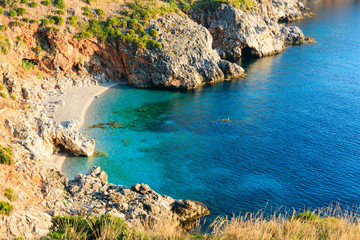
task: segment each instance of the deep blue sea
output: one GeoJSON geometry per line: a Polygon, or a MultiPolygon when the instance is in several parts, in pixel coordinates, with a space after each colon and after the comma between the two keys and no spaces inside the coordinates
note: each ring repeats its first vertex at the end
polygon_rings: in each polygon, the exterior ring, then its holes
{"type": "Polygon", "coordinates": [[[135,183],[147,183],[152,189],[175,198],[182,198],[200,201],[207,205],[212,214],[210,218],[220,215],[229,215],[256,211],[260,209],[294,208],[298,209],[328,207],[332,202],[350,206],[360,204],[360,4],[355,1],[326,1],[328,6],[318,1],[310,6],[316,14],[313,18],[298,21],[292,24],[301,27],[305,34],[315,38],[316,43],[287,48],[282,54],[242,63],[248,75],[244,78],[189,92],[135,89],[128,86],[120,86],[109,90],[93,103],[89,110],[82,132],[96,139],[97,149],[108,154],[108,158],[68,158],[62,170],[71,178],[78,172],[85,172],[94,165],[99,166],[109,174],[109,182],[129,186],[135,183]],[[88,129],[90,125],[109,122],[117,121],[115,128],[104,125],[107,129],[96,128],[88,129]],[[226,118],[230,122],[221,122],[226,118]]]}

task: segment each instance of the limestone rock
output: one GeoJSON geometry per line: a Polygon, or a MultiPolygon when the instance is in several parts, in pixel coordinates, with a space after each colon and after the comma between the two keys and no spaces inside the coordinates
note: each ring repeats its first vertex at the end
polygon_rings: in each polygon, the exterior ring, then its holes
{"type": "Polygon", "coordinates": [[[249,55],[261,57],[278,53],[282,51],[286,46],[300,44],[304,42],[305,38],[302,32],[299,28],[291,26],[283,26],[278,22],[292,21],[303,17],[303,13],[304,7],[302,3],[297,0],[259,0],[254,2],[255,4],[251,10],[242,10],[226,4],[222,4],[217,10],[200,13],[195,10],[190,14],[191,18],[207,27],[214,39],[213,47],[216,49],[222,58],[238,58],[244,55],[249,55]]]}
{"type": "Polygon", "coordinates": [[[155,86],[160,87],[179,88],[192,89],[207,83],[214,83],[222,81],[227,78],[239,77],[245,72],[239,65],[222,60],[216,51],[212,47],[213,38],[207,29],[183,15],[166,15],[150,22],[150,28],[157,29],[159,33],[156,40],[162,44],[162,49],[150,50],[143,49],[132,54],[128,53],[123,55],[125,71],[130,84],[137,87],[150,87],[155,86]]]}
{"type": "Polygon", "coordinates": [[[131,189],[120,185],[115,185],[107,183],[107,176],[105,172],[101,171],[100,167],[94,167],[85,174],[77,174],[74,179],[70,181],[67,189],[71,196],[72,205],[68,205],[63,210],[68,213],[84,215],[95,215],[110,214],[123,217],[127,222],[133,226],[141,226],[143,223],[150,224],[170,223],[175,226],[187,228],[195,222],[199,218],[208,214],[208,209],[201,203],[189,200],[175,200],[170,197],[158,194],[146,184],[134,184],[131,189]]]}
{"type": "Polygon", "coordinates": [[[18,142],[36,155],[42,155],[46,157],[49,157],[56,152],[62,150],[68,151],[76,156],[92,156],[95,148],[95,140],[92,139],[88,140],[79,132],[75,131],[71,128],[66,128],[50,119],[43,114],[34,113],[28,114],[28,119],[19,121],[13,128],[14,136],[22,139],[18,142]]]}

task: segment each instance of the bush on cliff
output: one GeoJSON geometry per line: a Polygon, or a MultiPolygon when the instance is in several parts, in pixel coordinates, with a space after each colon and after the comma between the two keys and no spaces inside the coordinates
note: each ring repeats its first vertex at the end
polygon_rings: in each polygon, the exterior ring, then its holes
{"type": "MultiPolygon", "coordinates": [[[[0,49],[2,54],[6,55],[9,51],[10,47],[11,49],[11,44],[9,39],[3,36],[0,36],[0,49]]],[[[3,24],[2,26],[4,26],[3,24]]]]}
{"type": "Polygon", "coordinates": [[[9,188],[6,188],[4,191],[4,196],[6,197],[11,201],[15,201],[17,197],[14,193],[13,189],[9,188]]]}
{"type": "Polygon", "coordinates": [[[0,6],[2,6],[6,8],[15,7],[20,3],[20,0],[0,0],[0,6]]]}
{"type": "Polygon", "coordinates": [[[66,5],[64,1],[65,0],[55,0],[54,3],[55,3],[55,7],[59,9],[66,9],[66,5]]]}
{"type": "Polygon", "coordinates": [[[30,8],[34,8],[38,6],[38,3],[36,2],[31,2],[29,5],[30,8]]]}
{"type": "Polygon", "coordinates": [[[195,2],[194,1],[193,7],[195,10],[203,12],[204,11],[214,11],[218,9],[221,5],[222,4],[226,4],[245,11],[252,10],[255,5],[254,1],[248,0],[199,0],[195,2]]]}
{"type": "Polygon", "coordinates": [[[12,154],[12,150],[9,148],[0,148],[0,163],[2,164],[11,165],[13,163],[12,154]]]}
{"type": "Polygon", "coordinates": [[[20,16],[22,16],[26,14],[26,9],[24,8],[21,8],[17,9],[17,14],[20,16]]]}
{"type": "Polygon", "coordinates": [[[27,59],[23,60],[22,59],[21,66],[24,70],[30,71],[28,70],[33,70],[34,68],[35,63],[29,60],[25,60],[27,59]]]}
{"type": "Polygon", "coordinates": [[[0,25],[0,31],[5,31],[9,29],[7,25],[0,25]]]}
{"type": "Polygon", "coordinates": [[[11,211],[13,208],[13,207],[10,203],[2,201],[1,203],[0,201],[0,214],[7,215],[9,215],[11,211]]]}
{"type": "Polygon", "coordinates": [[[9,16],[12,17],[16,17],[18,14],[16,10],[10,10],[9,12],[9,16]]]}
{"type": "Polygon", "coordinates": [[[72,16],[71,18],[70,16],[69,23],[71,26],[76,26],[77,25],[78,17],[76,16],[72,16]]]}
{"type": "Polygon", "coordinates": [[[40,3],[45,6],[49,6],[51,4],[50,0],[45,0],[40,3]]]}
{"type": "Polygon", "coordinates": [[[0,7],[0,14],[3,14],[4,12],[3,8],[0,7]]]}

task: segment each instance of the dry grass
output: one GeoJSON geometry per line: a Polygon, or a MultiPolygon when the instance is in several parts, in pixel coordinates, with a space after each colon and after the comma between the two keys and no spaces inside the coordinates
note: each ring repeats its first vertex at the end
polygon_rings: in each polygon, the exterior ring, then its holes
{"type": "Polygon", "coordinates": [[[220,239],[233,239],[254,240],[260,239],[264,240],[287,239],[342,239],[346,240],[360,239],[360,235],[359,216],[352,211],[342,211],[340,207],[334,208],[330,207],[326,209],[299,213],[295,211],[290,214],[274,214],[266,220],[262,211],[254,215],[250,214],[231,218],[217,218],[210,226],[212,235],[220,239]]]}
{"type": "Polygon", "coordinates": [[[101,240],[110,239],[171,239],[175,240],[186,239],[214,239],[269,240],[286,240],[290,239],[323,240],[327,239],[332,240],[353,240],[360,239],[359,215],[353,211],[343,211],[338,207],[334,208],[330,207],[326,209],[309,212],[276,213],[269,217],[264,217],[264,213],[260,212],[256,214],[247,214],[229,219],[219,217],[212,222],[206,234],[198,230],[191,233],[184,233],[173,225],[165,222],[160,224],[151,223],[151,227],[144,227],[140,230],[135,231],[128,229],[123,222],[110,217],[110,221],[96,221],[85,219],[91,230],[89,234],[89,227],[86,228],[75,222],[69,222],[65,224],[65,239],[97,239],[101,240]]]}

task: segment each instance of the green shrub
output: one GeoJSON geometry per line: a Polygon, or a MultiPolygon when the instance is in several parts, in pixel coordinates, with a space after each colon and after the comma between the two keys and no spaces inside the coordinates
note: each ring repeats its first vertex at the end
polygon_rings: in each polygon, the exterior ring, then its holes
{"type": "Polygon", "coordinates": [[[0,213],[4,215],[9,215],[11,211],[13,208],[13,207],[10,203],[6,202],[2,201],[4,202],[0,202],[0,213]]]}
{"type": "Polygon", "coordinates": [[[148,40],[146,43],[146,48],[148,49],[161,48],[162,46],[160,43],[154,40],[148,40]]]}
{"type": "Polygon", "coordinates": [[[20,0],[0,0],[0,6],[7,8],[12,8],[17,7],[17,4],[20,3],[20,0]]]}
{"type": "Polygon", "coordinates": [[[0,25],[0,31],[5,31],[9,29],[10,28],[6,25],[0,25]]]}
{"type": "Polygon", "coordinates": [[[38,6],[38,3],[36,2],[31,2],[29,5],[29,7],[34,8],[38,6]]]}
{"type": "Polygon", "coordinates": [[[57,10],[56,14],[57,13],[59,15],[65,15],[65,11],[61,10],[57,10]]]}
{"type": "Polygon", "coordinates": [[[22,41],[22,37],[18,35],[17,37],[16,35],[16,40],[18,41],[22,41]]]}
{"type": "Polygon", "coordinates": [[[192,7],[188,4],[183,4],[181,7],[182,10],[186,12],[190,10],[191,8],[192,7]]]}
{"type": "Polygon", "coordinates": [[[78,17],[76,16],[72,16],[71,18],[70,16],[69,22],[71,26],[76,26],[77,25],[78,17]]]}
{"type": "Polygon", "coordinates": [[[4,12],[3,8],[0,7],[0,14],[3,14],[4,12]]]}
{"type": "Polygon", "coordinates": [[[9,11],[9,16],[12,17],[16,17],[18,15],[17,11],[12,9],[12,10],[9,11]]]}
{"type": "Polygon", "coordinates": [[[245,11],[251,10],[255,5],[255,3],[250,0],[199,0],[194,3],[193,8],[198,11],[202,12],[207,11],[214,11],[220,7],[222,3],[228,4],[236,8],[241,9],[245,11]]]}
{"type": "Polygon", "coordinates": [[[0,148],[0,163],[3,164],[9,165],[13,164],[12,153],[11,149],[9,148],[0,148]]]}
{"type": "Polygon", "coordinates": [[[100,9],[95,9],[96,14],[101,17],[106,15],[106,12],[104,10],[100,9]]]}
{"type": "Polygon", "coordinates": [[[135,33],[136,32],[132,29],[130,29],[127,31],[130,35],[134,35],[135,33]]]}
{"type": "Polygon", "coordinates": [[[93,15],[90,11],[90,8],[86,6],[82,8],[83,12],[83,14],[84,16],[93,17],[93,15]]]}
{"type": "Polygon", "coordinates": [[[50,19],[46,18],[45,18],[41,20],[41,24],[44,26],[46,26],[50,24],[50,19]]]}
{"type": "Polygon", "coordinates": [[[9,188],[6,188],[4,192],[4,196],[6,197],[11,201],[17,200],[16,199],[17,197],[14,193],[13,189],[9,188]]]}
{"type": "Polygon", "coordinates": [[[50,27],[46,30],[49,32],[56,32],[56,33],[61,31],[59,30],[61,29],[51,26],[53,27],[50,27]]]}
{"type": "Polygon", "coordinates": [[[81,32],[77,35],[75,37],[79,39],[85,39],[92,38],[93,36],[91,32],[87,31],[83,32],[81,32]]]}
{"type": "Polygon", "coordinates": [[[49,6],[51,4],[50,0],[45,0],[40,3],[45,6],[49,6]]]}
{"type": "Polygon", "coordinates": [[[33,61],[24,59],[23,61],[22,59],[21,66],[24,70],[33,70],[35,65],[35,63],[33,61]]]}
{"type": "Polygon", "coordinates": [[[8,49],[3,47],[0,48],[2,49],[0,49],[2,54],[7,55],[8,53],[8,49]]]}
{"type": "Polygon", "coordinates": [[[29,1],[27,0],[21,0],[21,3],[27,3],[29,1]]]}
{"type": "Polygon", "coordinates": [[[17,14],[20,16],[22,16],[26,14],[26,9],[24,8],[21,8],[17,9],[17,14]]]}
{"type": "Polygon", "coordinates": [[[10,91],[9,95],[12,100],[16,100],[16,99],[15,95],[11,92],[10,91]]]}
{"type": "Polygon", "coordinates": [[[20,20],[27,23],[30,22],[30,19],[28,18],[23,18],[20,20]]]}
{"type": "Polygon", "coordinates": [[[60,16],[54,16],[53,19],[54,20],[56,25],[63,25],[64,23],[64,18],[60,16]]]}
{"type": "Polygon", "coordinates": [[[87,6],[86,6],[81,9],[85,12],[90,12],[90,8],[87,6]]]}
{"type": "Polygon", "coordinates": [[[18,21],[14,21],[10,23],[11,27],[19,27],[23,26],[23,23],[22,23],[18,21]]]}
{"type": "Polygon", "coordinates": [[[4,87],[1,83],[0,85],[0,90],[3,90],[4,88],[4,87]]]}
{"type": "Polygon", "coordinates": [[[35,19],[31,19],[33,20],[30,20],[31,25],[32,24],[39,23],[39,20],[35,19]]]}
{"type": "MultiPolygon", "coordinates": [[[[6,94],[2,92],[0,92],[0,97],[2,98],[6,98],[6,94]]],[[[0,157],[1,157],[1,156],[0,155],[0,157]]]]}
{"type": "Polygon", "coordinates": [[[64,0],[55,0],[55,7],[59,9],[66,9],[66,3],[65,5],[64,0]]]}
{"type": "Polygon", "coordinates": [[[158,31],[156,29],[152,28],[149,33],[151,36],[157,36],[158,35],[158,31]]]}

